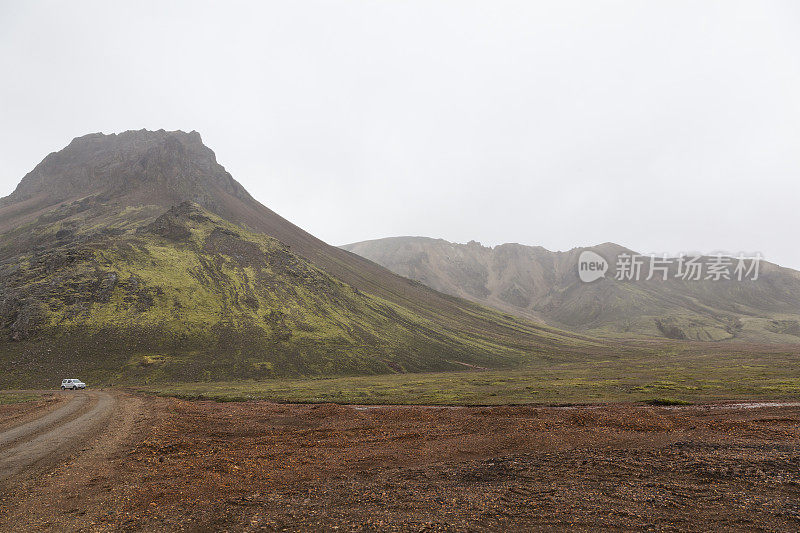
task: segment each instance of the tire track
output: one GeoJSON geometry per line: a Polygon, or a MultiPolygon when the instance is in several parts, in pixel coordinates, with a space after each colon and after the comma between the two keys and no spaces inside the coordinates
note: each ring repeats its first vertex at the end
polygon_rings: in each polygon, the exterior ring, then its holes
{"type": "Polygon", "coordinates": [[[30,438],[51,428],[55,425],[63,423],[88,408],[90,395],[74,395],[63,405],[48,413],[44,413],[40,416],[27,422],[10,428],[0,434],[0,454],[9,449],[15,442],[25,438],[30,438]]]}
{"type": "Polygon", "coordinates": [[[85,438],[109,416],[115,401],[113,396],[105,392],[94,391],[85,393],[80,393],[66,405],[38,419],[0,433],[0,483],[31,468],[38,467],[53,463],[74,449],[85,445],[85,438]]]}

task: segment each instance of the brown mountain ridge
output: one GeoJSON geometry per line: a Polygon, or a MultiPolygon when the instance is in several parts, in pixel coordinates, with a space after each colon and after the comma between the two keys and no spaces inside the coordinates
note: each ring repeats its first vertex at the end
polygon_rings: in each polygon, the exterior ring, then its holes
{"type": "Polygon", "coordinates": [[[541,247],[510,244],[488,247],[473,242],[462,244],[422,237],[397,237],[355,243],[342,247],[386,267],[398,274],[418,281],[440,291],[494,307],[503,311],[586,334],[619,338],[642,336],[708,341],[735,340],[758,342],[796,343],[800,338],[800,273],[761,260],[758,280],[686,281],[676,278],[672,269],[668,280],[619,281],[610,276],[588,283],[580,282],[577,269],[579,255],[586,250],[594,251],[613,264],[613,258],[623,253],[635,254],[630,250],[612,243],[562,252],[552,252],[541,247]]]}

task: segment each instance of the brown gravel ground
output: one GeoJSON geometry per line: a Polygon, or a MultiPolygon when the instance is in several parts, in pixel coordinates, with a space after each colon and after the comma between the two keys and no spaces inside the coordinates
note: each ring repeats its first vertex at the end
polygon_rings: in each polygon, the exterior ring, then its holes
{"type": "Polygon", "coordinates": [[[119,394],[116,415],[106,431],[63,466],[10,484],[0,498],[0,530],[163,530],[167,531],[326,530],[471,530],[604,529],[793,531],[800,530],[800,406],[748,408],[714,405],[673,408],[620,405],[577,409],[518,406],[483,408],[358,408],[332,405],[284,405],[260,402],[222,404],[119,394]]]}

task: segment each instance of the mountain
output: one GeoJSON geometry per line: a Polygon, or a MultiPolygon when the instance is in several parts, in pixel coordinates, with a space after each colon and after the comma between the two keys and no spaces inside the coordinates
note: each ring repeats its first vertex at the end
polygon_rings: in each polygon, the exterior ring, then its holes
{"type": "MultiPolygon", "coordinates": [[[[476,242],[457,244],[438,239],[419,237],[397,237],[355,243],[342,247],[388,268],[398,274],[418,281],[440,291],[494,307],[500,310],[585,334],[616,337],[641,336],[708,341],[729,340],[793,343],[800,342],[800,272],[761,261],[757,280],[683,280],[676,276],[677,264],[670,266],[668,279],[617,280],[614,276],[607,276],[590,283],[581,282],[578,275],[578,261],[582,251],[591,250],[614,266],[614,257],[635,252],[612,243],[562,252],[552,252],[541,247],[513,244],[485,247],[476,242]]],[[[706,257],[700,261],[706,265],[714,259],[706,257]]]]}
{"type": "Polygon", "coordinates": [[[514,366],[534,357],[566,358],[611,350],[607,344],[497,312],[398,276],[369,260],[322,242],[259,203],[223,168],[197,132],[139,131],[108,135],[92,134],[74,139],[64,150],[50,154],[23,178],[14,192],[0,201],[0,364],[4,370],[0,385],[27,385],[48,382],[68,374],[101,382],[254,378],[275,376],[375,373],[514,366]]]}

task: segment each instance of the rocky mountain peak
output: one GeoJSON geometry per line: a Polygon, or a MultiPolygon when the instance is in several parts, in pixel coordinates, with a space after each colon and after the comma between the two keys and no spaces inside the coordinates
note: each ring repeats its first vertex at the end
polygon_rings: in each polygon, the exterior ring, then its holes
{"type": "Polygon", "coordinates": [[[214,152],[204,145],[199,132],[137,130],[114,134],[93,133],[76,138],[65,148],[48,156],[24,177],[14,192],[0,201],[0,207],[34,199],[40,202],[55,203],[97,194],[107,201],[118,201],[124,204],[174,204],[186,201],[192,201],[211,209],[216,207],[220,191],[241,199],[250,199],[249,193],[217,162],[214,152]]]}

